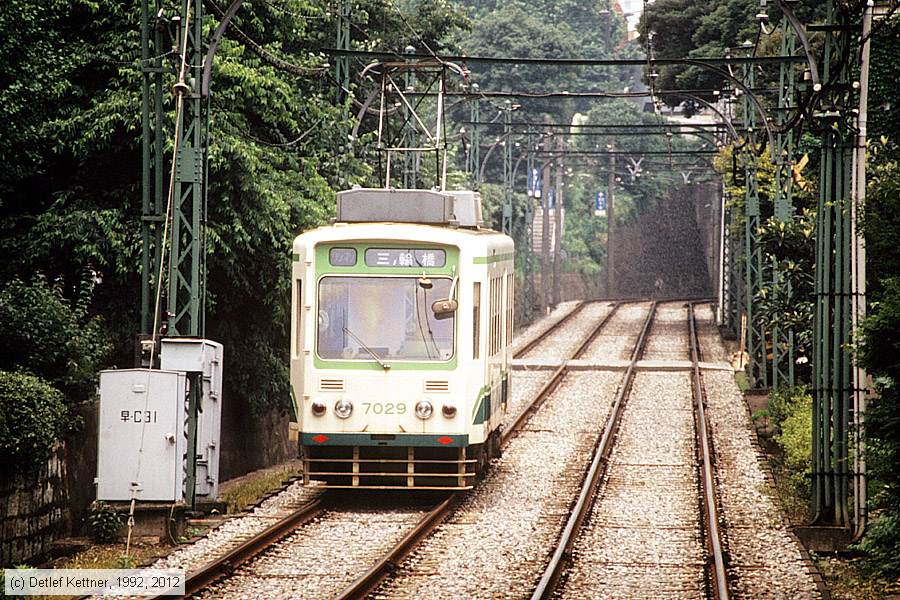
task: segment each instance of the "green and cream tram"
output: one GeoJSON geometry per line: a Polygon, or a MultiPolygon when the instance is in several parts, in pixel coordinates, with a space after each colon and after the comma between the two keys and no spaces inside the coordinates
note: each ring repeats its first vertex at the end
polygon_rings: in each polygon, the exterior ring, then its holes
{"type": "Polygon", "coordinates": [[[514,246],[510,237],[481,227],[480,198],[473,192],[356,189],[338,193],[338,222],[299,235],[293,245],[291,379],[306,481],[330,487],[394,489],[467,489],[499,451],[500,427],[508,398],[513,326],[514,246]]]}

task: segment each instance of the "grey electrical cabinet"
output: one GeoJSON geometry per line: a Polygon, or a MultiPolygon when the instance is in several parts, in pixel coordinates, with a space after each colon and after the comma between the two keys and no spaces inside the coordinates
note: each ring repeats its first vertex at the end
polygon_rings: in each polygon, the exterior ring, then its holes
{"type": "Polygon", "coordinates": [[[184,500],[184,458],[186,451],[185,420],[185,405],[187,390],[187,377],[184,372],[146,369],[103,370],[100,374],[100,401],[98,455],[97,499],[108,501],[130,501],[133,497],[141,501],[179,502],[184,500]]]}
{"type": "Polygon", "coordinates": [[[196,446],[197,454],[195,478],[195,495],[212,501],[218,497],[222,388],[223,348],[222,344],[209,340],[196,338],[163,338],[161,342],[160,366],[164,370],[187,372],[190,381],[199,381],[200,385],[199,408],[197,416],[197,439],[196,446]]]}

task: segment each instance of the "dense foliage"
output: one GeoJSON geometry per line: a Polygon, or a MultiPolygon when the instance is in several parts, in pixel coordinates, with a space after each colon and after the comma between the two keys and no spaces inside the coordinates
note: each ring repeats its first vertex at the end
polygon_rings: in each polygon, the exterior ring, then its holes
{"type": "MultiPolygon", "coordinates": [[[[16,364],[47,365],[47,376],[65,388],[71,379],[96,370],[99,361],[127,366],[132,362],[133,334],[138,330],[140,235],[140,2],[12,0],[0,13],[0,192],[0,253],[9,258],[0,265],[0,286],[33,279],[33,273],[43,273],[61,297],[27,306],[30,296],[8,305],[15,313],[2,325],[19,337],[32,336],[33,347],[51,346],[45,357],[21,354],[16,364]],[[34,321],[44,308],[56,316],[60,303],[79,307],[71,313],[78,326],[55,317],[38,333],[34,321]],[[104,358],[102,348],[84,346],[101,325],[93,316],[103,315],[103,334],[112,340],[112,354],[104,358]],[[73,362],[68,352],[76,345],[86,354],[73,362]]],[[[332,215],[335,190],[370,181],[372,162],[360,141],[351,139],[348,107],[336,103],[334,83],[321,49],[334,45],[335,20],[328,3],[311,0],[288,0],[277,2],[245,2],[217,53],[213,73],[209,151],[208,336],[225,344],[228,352],[227,387],[230,402],[245,403],[257,410],[288,404],[287,359],[290,241],[301,230],[326,222],[332,215]]],[[[413,1],[401,11],[393,2],[366,0],[354,4],[354,44],[362,48],[442,47],[440,40],[450,37],[468,21],[453,5],[439,0],[413,1]]],[[[208,2],[207,36],[218,19],[215,2],[208,2]]],[[[65,391],[82,400],[92,380],[81,378],[76,384],[86,388],[65,391]]],[[[174,107],[166,97],[166,111],[174,107]]]]}
{"type": "Polygon", "coordinates": [[[871,169],[865,223],[868,257],[868,279],[871,283],[869,315],[865,322],[862,359],[874,378],[877,396],[870,400],[867,413],[868,467],[877,484],[874,500],[875,509],[873,523],[860,548],[866,551],[871,563],[890,577],[900,577],[900,474],[897,467],[900,462],[900,347],[900,264],[897,253],[897,241],[900,237],[900,165],[896,150],[887,150],[871,169]]]}
{"type": "Polygon", "coordinates": [[[21,372],[0,371],[0,474],[25,471],[38,466],[47,458],[60,436],[66,431],[68,422],[63,395],[45,381],[33,375],[21,372]]]}
{"type": "Polygon", "coordinates": [[[59,286],[50,285],[44,278],[38,277],[28,285],[17,278],[0,288],[0,337],[4,342],[0,348],[0,369],[28,371],[43,378],[63,393],[68,401],[75,402],[89,399],[94,392],[96,374],[105,364],[109,348],[100,318],[88,315],[87,302],[90,289],[84,289],[81,297],[72,302],[65,299],[59,286]]]}

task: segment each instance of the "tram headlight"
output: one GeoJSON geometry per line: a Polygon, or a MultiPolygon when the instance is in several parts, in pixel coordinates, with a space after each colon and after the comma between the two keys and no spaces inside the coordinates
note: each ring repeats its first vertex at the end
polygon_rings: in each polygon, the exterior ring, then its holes
{"type": "Polygon", "coordinates": [[[415,404],[415,412],[417,417],[423,420],[429,419],[433,414],[434,410],[433,406],[431,402],[427,400],[421,400],[415,404]]]}
{"type": "Polygon", "coordinates": [[[348,400],[344,399],[336,400],[334,407],[334,411],[337,416],[342,419],[346,419],[350,417],[353,411],[353,407],[352,403],[348,400]]]}
{"type": "Polygon", "coordinates": [[[457,408],[454,404],[450,403],[444,403],[442,406],[442,415],[447,418],[453,418],[457,412],[457,408]]]}
{"type": "Polygon", "coordinates": [[[325,403],[321,401],[317,400],[312,402],[311,407],[312,414],[316,416],[321,416],[325,414],[327,408],[325,403]]]}

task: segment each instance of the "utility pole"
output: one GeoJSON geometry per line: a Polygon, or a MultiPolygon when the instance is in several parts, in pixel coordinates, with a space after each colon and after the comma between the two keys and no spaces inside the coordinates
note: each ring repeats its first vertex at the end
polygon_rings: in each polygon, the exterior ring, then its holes
{"type": "MultiPolygon", "coordinates": [[[[861,339],[860,326],[866,315],[866,254],[865,237],[858,229],[858,218],[864,212],[866,192],[866,164],[867,118],[872,24],[874,1],[868,0],[863,20],[862,37],[865,41],[861,50],[859,110],[857,120],[857,134],[854,152],[851,216],[851,293],[852,297],[851,318],[852,339],[857,342],[861,339]]],[[[867,404],[868,375],[857,360],[853,370],[853,391],[854,439],[856,450],[854,454],[854,516],[856,523],[855,537],[861,536],[864,532],[868,518],[867,509],[867,467],[864,446],[865,434],[864,429],[867,404]]]]}
{"type": "Polygon", "coordinates": [[[563,190],[564,184],[563,178],[564,172],[564,166],[562,155],[565,148],[565,138],[561,134],[557,139],[557,148],[560,154],[556,167],[556,183],[554,221],[553,277],[552,302],[554,307],[558,305],[560,301],[561,275],[561,259],[563,224],[563,204],[564,194],[563,190]]]}
{"type": "Polygon", "coordinates": [[[614,241],[615,213],[614,204],[615,172],[615,143],[607,144],[607,150],[609,151],[608,162],[607,205],[607,250],[606,273],[606,295],[611,298],[615,297],[615,278],[614,251],[613,247],[614,241]]]}
{"type": "MultiPolygon", "coordinates": [[[[550,227],[549,210],[551,181],[550,172],[553,159],[549,159],[542,167],[542,191],[541,195],[542,217],[542,226],[541,230],[542,238],[541,248],[542,252],[541,277],[541,306],[543,314],[548,314],[550,302],[548,284],[550,277],[550,227]]],[[[552,147],[553,136],[544,139],[543,145],[545,151],[552,147]]]]}
{"type": "Polygon", "coordinates": [[[503,165],[504,187],[504,201],[502,207],[502,232],[506,235],[512,235],[513,189],[513,165],[512,161],[513,149],[513,144],[511,134],[511,130],[512,113],[513,107],[511,102],[507,101],[505,106],[504,117],[504,152],[503,165]]]}

